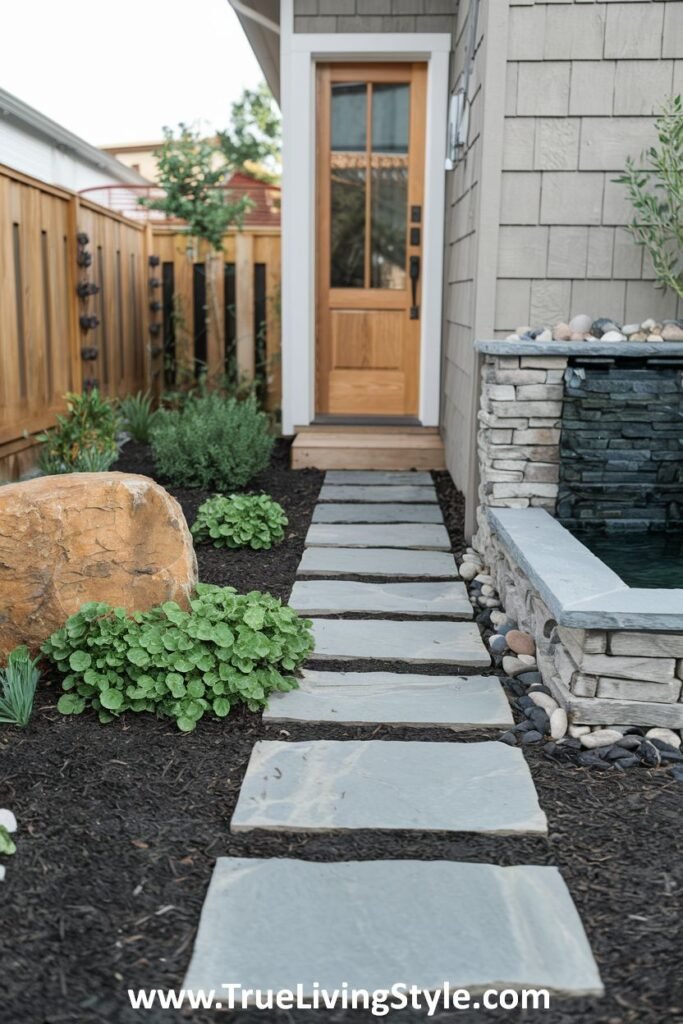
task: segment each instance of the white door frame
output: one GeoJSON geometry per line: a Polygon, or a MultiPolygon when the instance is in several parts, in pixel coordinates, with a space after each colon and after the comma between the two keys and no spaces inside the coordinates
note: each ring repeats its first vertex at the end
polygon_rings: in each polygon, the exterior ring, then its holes
{"type": "Polygon", "coordinates": [[[315,414],[315,385],[316,107],[316,61],[358,61],[424,60],[428,63],[425,188],[423,220],[419,418],[424,426],[439,425],[445,201],[445,167],[451,34],[403,33],[371,34],[306,34],[293,32],[292,0],[281,0],[281,105],[284,125],[282,208],[282,424],[284,435],[311,423],[315,414]]]}

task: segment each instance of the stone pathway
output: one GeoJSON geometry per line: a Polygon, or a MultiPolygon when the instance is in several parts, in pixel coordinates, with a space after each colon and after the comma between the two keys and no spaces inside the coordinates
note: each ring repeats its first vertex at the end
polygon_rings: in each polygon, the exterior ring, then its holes
{"type": "Polygon", "coordinates": [[[260,741],[255,745],[231,823],[232,832],[257,828],[282,831],[320,831],[358,829],[547,834],[547,821],[537,801],[535,788],[521,750],[496,741],[479,743],[449,743],[390,741],[337,741],[317,740],[305,742],[260,741]]]}
{"type": "Polygon", "coordinates": [[[450,551],[450,542],[445,526],[432,524],[312,524],[309,529],[305,541],[306,547],[405,548],[415,550],[433,550],[450,551]]]}
{"type": "Polygon", "coordinates": [[[496,676],[440,676],[383,672],[362,673],[304,670],[299,689],[290,692],[273,694],[263,717],[268,721],[336,722],[340,724],[384,724],[421,727],[445,727],[456,730],[479,728],[510,728],[514,723],[508,700],[496,676]]]}
{"type": "Polygon", "coordinates": [[[324,503],[315,507],[313,514],[312,523],[443,523],[443,517],[439,505],[429,504],[414,504],[404,503],[396,505],[381,503],[372,504],[358,503],[324,503]]]}
{"type": "Polygon", "coordinates": [[[331,548],[308,548],[305,552],[296,575],[348,576],[352,575],[388,577],[392,579],[399,577],[458,579],[458,574],[455,559],[448,552],[406,551],[380,548],[376,549],[331,548]]]}
{"type": "Polygon", "coordinates": [[[289,604],[302,614],[311,615],[337,614],[347,612],[396,614],[426,617],[432,615],[460,619],[472,619],[473,612],[466,588],[462,582],[368,583],[338,580],[296,581],[290,595],[289,604]]]}
{"type": "MultiPolygon", "coordinates": [[[[219,989],[225,980],[238,980],[243,987],[270,989],[338,989],[344,980],[351,988],[389,989],[397,980],[431,992],[445,985],[475,989],[535,986],[573,995],[602,994],[601,981],[582,926],[560,873],[552,867],[405,860],[323,863],[289,859],[219,858],[207,896],[185,988],[219,989]]],[[[350,672],[305,669],[299,690],[274,695],[263,719],[272,722],[376,724],[482,730],[507,726],[513,719],[498,677],[453,674],[454,669],[491,666],[458,573],[429,474],[358,471],[327,472],[291,597],[292,606],[303,614],[337,616],[360,613],[374,618],[314,618],[316,647],[312,661],[349,662],[350,672]],[[423,663],[426,672],[352,671],[354,660],[405,666],[423,663]]],[[[327,832],[358,829],[462,832],[523,835],[545,834],[547,826],[523,752],[496,741],[446,742],[387,740],[310,740],[301,742],[261,741],[255,744],[231,824],[232,831],[327,832]]]]}

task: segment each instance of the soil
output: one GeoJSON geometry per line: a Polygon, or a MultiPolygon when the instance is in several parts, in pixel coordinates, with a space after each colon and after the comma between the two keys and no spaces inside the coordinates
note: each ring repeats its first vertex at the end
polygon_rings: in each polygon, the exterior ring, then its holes
{"type": "MultiPolygon", "coordinates": [[[[57,683],[43,683],[28,729],[0,731],[0,806],[12,807],[18,819],[17,855],[6,859],[7,875],[0,889],[0,1024],[165,1024],[188,1019],[177,1011],[133,1011],[128,1005],[127,988],[181,987],[213,865],[217,856],[287,856],[320,861],[386,858],[453,859],[504,864],[555,864],[561,869],[582,918],[607,988],[604,1000],[552,1000],[549,1012],[468,1011],[456,1014],[464,1023],[500,1020],[567,1024],[655,1024],[683,1021],[683,977],[680,967],[683,860],[679,852],[683,788],[666,769],[597,772],[558,763],[545,757],[541,748],[524,748],[549,824],[548,839],[367,832],[338,835],[229,835],[230,819],[253,743],[260,738],[403,738],[462,742],[484,737],[447,731],[309,725],[265,726],[259,715],[241,711],[222,721],[203,721],[195,732],[184,736],[168,722],[134,714],[103,728],[91,714],[66,719],[56,712],[57,683]]],[[[267,589],[285,599],[290,591],[322,473],[289,471],[287,445],[280,442],[269,470],[253,483],[284,503],[290,522],[285,542],[271,552],[199,550],[200,579],[247,589],[267,589]]],[[[324,1022],[376,1021],[367,1011],[242,1012],[232,1015],[196,1010],[191,1019],[199,1024],[217,1021],[324,1022]]],[[[462,548],[462,501],[445,474],[437,474],[437,485],[455,550],[462,548]]],[[[129,444],[117,468],[153,475],[146,448],[129,444]]],[[[191,523],[204,494],[172,488],[191,523]]],[[[401,1024],[426,1017],[408,1009],[389,1016],[401,1024]]],[[[455,1020],[454,1013],[437,1015],[435,1021],[455,1020]]]]}

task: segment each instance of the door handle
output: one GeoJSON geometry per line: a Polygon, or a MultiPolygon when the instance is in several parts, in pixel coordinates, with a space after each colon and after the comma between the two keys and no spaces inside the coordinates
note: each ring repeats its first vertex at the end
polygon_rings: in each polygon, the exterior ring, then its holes
{"type": "Polygon", "coordinates": [[[409,258],[409,276],[411,281],[412,295],[412,304],[410,310],[410,320],[419,320],[419,307],[417,303],[417,290],[421,267],[421,261],[419,256],[414,255],[409,258]]]}

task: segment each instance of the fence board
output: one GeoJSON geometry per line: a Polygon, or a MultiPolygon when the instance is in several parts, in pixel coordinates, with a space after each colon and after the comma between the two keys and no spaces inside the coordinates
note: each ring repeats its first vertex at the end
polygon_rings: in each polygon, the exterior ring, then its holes
{"type": "Polygon", "coordinates": [[[33,434],[54,425],[56,414],[65,409],[64,394],[83,387],[84,365],[88,376],[96,377],[108,395],[121,395],[147,387],[146,352],[148,341],[146,228],[87,201],[80,201],[76,193],[52,186],[0,165],[0,479],[28,466],[33,434]],[[85,271],[77,267],[77,233],[84,230],[90,237],[93,265],[85,271]],[[82,304],[75,291],[79,279],[87,279],[102,285],[102,293],[82,304]],[[81,332],[79,312],[97,315],[101,322],[95,331],[81,332]],[[119,251],[122,265],[120,304],[114,294],[115,253],[119,251]],[[85,345],[99,348],[97,361],[83,364],[80,349],[85,345]],[[120,339],[118,352],[111,343],[114,337],[120,339]]]}

